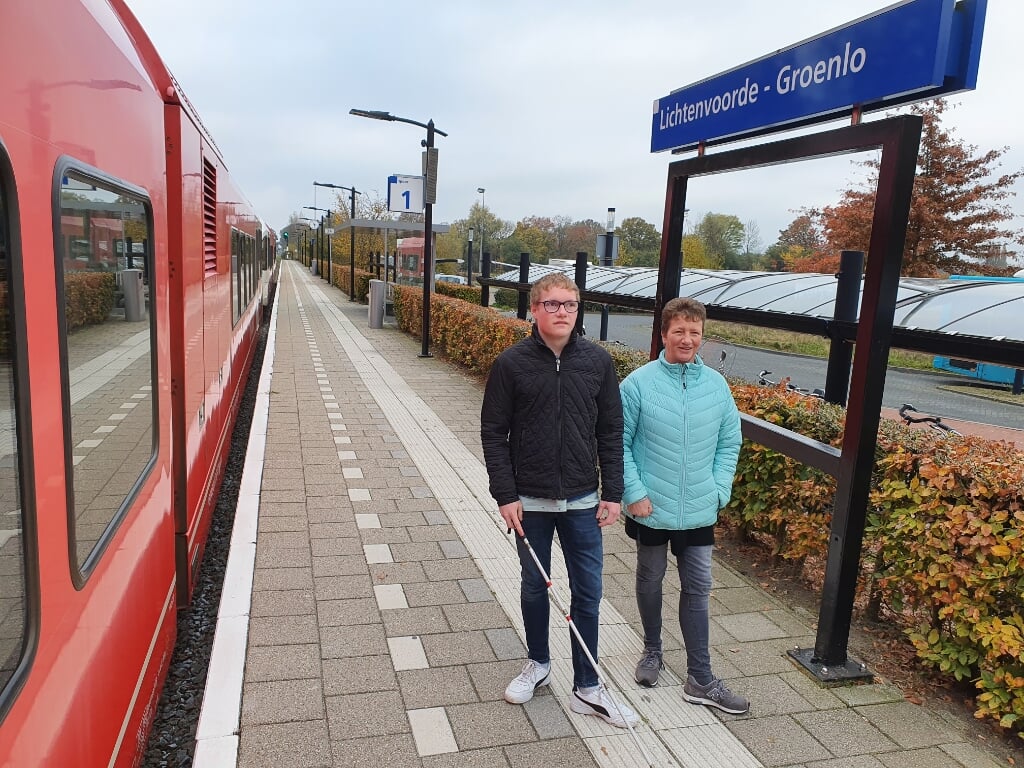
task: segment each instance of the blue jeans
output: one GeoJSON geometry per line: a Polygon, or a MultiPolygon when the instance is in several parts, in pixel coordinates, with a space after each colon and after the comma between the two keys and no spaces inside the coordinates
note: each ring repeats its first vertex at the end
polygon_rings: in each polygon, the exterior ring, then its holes
{"type": "MultiPolygon", "coordinates": [[[[680,580],[679,621],[686,649],[688,673],[700,684],[705,685],[713,679],[709,648],[709,600],[711,588],[712,546],[688,546],[682,549],[682,555],[676,560],[680,580]]],[[[645,648],[661,650],[663,580],[666,572],[668,545],[647,546],[637,543],[636,596],[643,627],[645,648]]]]}
{"type": "MultiPolygon", "coordinates": [[[[557,530],[568,573],[571,597],[569,613],[594,659],[598,659],[599,606],[602,594],[603,538],[596,517],[597,507],[555,513],[523,511],[522,527],[545,571],[550,574],[551,551],[553,536],[557,530]]],[[[545,582],[522,541],[517,536],[517,546],[521,567],[521,604],[529,658],[544,665],[550,662],[549,639],[549,599],[545,582]]],[[[592,687],[598,684],[597,675],[575,639],[570,637],[575,687],[592,687]]]]}

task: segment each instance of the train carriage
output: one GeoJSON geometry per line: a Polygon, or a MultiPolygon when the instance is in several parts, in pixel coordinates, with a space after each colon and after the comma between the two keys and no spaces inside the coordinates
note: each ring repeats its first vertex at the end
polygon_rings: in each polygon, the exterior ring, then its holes
{"type": "Polygon", "coordinates": [[[262,313],[262,282],[273,269],[274,235],[240,193],[217,147],[122,0],[8,0],[0,33],[0,766],[129,766],[139,763],[174,643],[176,608],[186,603],[192,591],[262,313]]]}

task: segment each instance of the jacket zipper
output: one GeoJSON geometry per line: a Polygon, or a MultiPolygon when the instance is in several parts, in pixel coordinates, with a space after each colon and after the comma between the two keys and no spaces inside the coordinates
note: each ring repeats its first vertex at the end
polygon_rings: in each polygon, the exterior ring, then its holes
{"type": "MultiPolygon", "coordinates": [[[[688,411],[685,393],[687,388],[686,380],[687,366],[684,362],[682,365],[682,383],[683,397],[681,403],[682,415],[683,441],[685,446],[688,432],[687,427],[688,411]]],[[[680,492],[679,496],[680,500],[680,504],[678,512],[678,527],[682,529],[683,519],[683,512],[685,505],[686,481],[685,482],[686,470],[686,463],[684,460],[682,464],[680,492]]]]}
{"type": "Polygon", "coordinates": [[[563,423],[563,419],[561,403],[560,364],[560,356],[556,356],[555,361],[556,365],[555,369],[556,375],[556,404],[558,416],[558,458],[557,463],[559,490],[557,498],[564,498],[562,482],[563,481],[562,472],[563,423]]]}

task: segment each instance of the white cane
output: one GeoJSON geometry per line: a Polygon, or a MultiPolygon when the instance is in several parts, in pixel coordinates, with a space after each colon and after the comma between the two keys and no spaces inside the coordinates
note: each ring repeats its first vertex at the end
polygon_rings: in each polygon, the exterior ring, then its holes
{"type": "Polygon", "coordinates": [[[649,768],[654,768],[653,759],[643,744],[630,721],[625,717],[619,704],[618,697],[611,694],[602,671],[588,648],[572,618],[570,613],[565,607],[558,595],[554,590],[552,582],[526,536],[522,534],[521,539],[546,584],[547,591],[566,620],[572,633],[584,654],[597,675],[599,686],[611,697],[619,716],[626,725],[634,741],[640,750],[649,768]]]}

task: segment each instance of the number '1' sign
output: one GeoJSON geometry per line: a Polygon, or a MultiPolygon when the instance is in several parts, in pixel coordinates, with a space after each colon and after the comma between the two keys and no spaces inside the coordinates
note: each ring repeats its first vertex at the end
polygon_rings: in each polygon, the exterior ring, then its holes
{"type": "Polygon", "coordinates": [[[403,213],[422,213],[424,206],[424,176],[404,175],[390,175],[388,179],[388,212],[403,213]]]}

